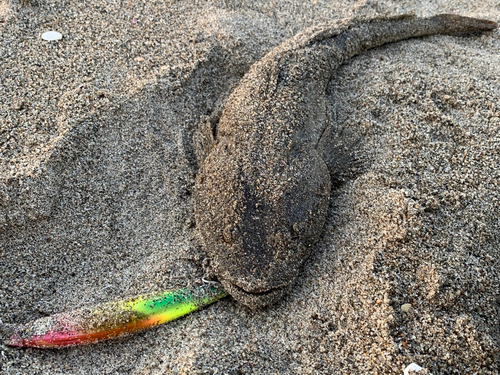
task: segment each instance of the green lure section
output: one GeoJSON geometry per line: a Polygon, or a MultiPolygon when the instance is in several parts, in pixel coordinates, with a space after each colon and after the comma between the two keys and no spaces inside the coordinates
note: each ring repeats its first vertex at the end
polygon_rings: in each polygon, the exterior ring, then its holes
{"type": "Polygon", "coordinates": [[[226,296],[227,292],[217,282],[212,284],[189,289],[190,288],[138,296],[126,300],[104,303],[91,308],[85,308],[69,312],[65,312],[36,320],[23,325],[12,326],[8,329],[10,333],[6,345],[24,347],[47,348],[59,348],[93,343],[141,330],[171,321],[214,302],[226,296]]]}

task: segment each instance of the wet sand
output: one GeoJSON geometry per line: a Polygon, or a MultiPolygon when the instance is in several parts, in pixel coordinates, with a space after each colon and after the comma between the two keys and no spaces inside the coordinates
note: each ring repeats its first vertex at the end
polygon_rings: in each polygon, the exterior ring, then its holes
{"type": "MultiPolygon", "coordinates": [[[[179,320],[136,335],[94,345],[54,351],[0,347],[0,372],[7,374],[398,374],[413,361],[434,374],[495,374],[499,373],[500,231],[500,38],[497,30],[489,35],[470,37],[434,36],[391,44],[360,55],[343,66],[329,86],[327,115],[334,134],[361,138],[369,166],[355,179],[349,179],[335,188],[325,232],[291,293],[277,304],[254,312],[228,298],[179,320]]],[[[148,292],[199,284],[211,273],[194,221],[192,191],[197,168],[192,136],[199,123],[222,105],[251,64],[280,43],[309,26],[345,17],[395,14],[413,11],[422,16],[448,12],[500,21],[500,9],[495,1],[424,3],[409,1],[230,1],[226,2],[166,1],[38,1],[37,5],[22,6],[15,0],[0,0],[0,319],[5,323],[20,323],[63,311],[148,292]],[[42,41],[41,34],[51,29],[64,34],[59,42],[42,41]]]]}

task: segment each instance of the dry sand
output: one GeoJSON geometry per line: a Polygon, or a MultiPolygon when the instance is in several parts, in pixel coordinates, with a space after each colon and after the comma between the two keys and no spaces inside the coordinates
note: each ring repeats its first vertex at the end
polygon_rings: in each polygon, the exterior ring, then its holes
{"type": "MultiPolygon", "coordinates": [[[[94,345],[54,351],[0,347],[1,374],[400,374],[413,361],[434,374],[499,374],[500,244],[500,41],[498,30],[490,35],[470,38],[437,36],[391,44],[358,56],[341,68],[329,88],[329,119],[340,136],[344,132],[360,135],[372,162],[365,172],[335,189],[327,227],[314,255],[309,259],[293,292],[276,305],[254,312],[228,298],[178,321],[133,336],[94,345]],[[404,304],[412,304],[408,313],[401,310],[404,304]]],[[[199,284],[208,266],[196,231],[191,193],[196,172],[192,135],[199,121],[221,105],[251,64],[275,46],[306,27],[338,18],[416,11],[421,16],[450,12],[500,21],[499,1],[271,1],[98,1],[38,0],[38,5],[22,7],[17,0],[0,0],[0,317],[4,323],[20,323],[58,312],[151,291],[199,284]],[[50,29],[63,33],[62,41],[49,43],[39,36],[50,29]]]]}

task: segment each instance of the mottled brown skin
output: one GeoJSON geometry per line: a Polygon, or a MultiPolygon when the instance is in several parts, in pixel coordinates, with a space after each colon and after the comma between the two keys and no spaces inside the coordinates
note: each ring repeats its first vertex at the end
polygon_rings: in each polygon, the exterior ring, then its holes
{"type": "Polygon", "coordinates": [[[235,299],[252,308],[268,305],[278,300],[297,277],[303,264],[313,249],[324,227],[331,189],[329,169],[318,146],[324,125],[326,87],[340,65],[353,56],[365,50],[387,43],[409,38],[435,34],[458,35],[490,31],[497,27],[494,22],[451,15],[440,15],[426,19],[405,15],[397,17],[352,21],[314,27],[303,32],[279,46],[253,65],[229,98],[219,121],[215,142],[201,165],[195,187],[196,221],[215,272],[224,286],[235,299]]]}

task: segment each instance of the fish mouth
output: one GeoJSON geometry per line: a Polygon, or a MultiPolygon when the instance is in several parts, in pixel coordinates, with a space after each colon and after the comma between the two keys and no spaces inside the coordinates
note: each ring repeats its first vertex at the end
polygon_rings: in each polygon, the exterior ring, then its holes
{"type": "Polygon", "coordinates": [[[220,281],[229,294],[236,300],[246,306],[254,310],[273,304],[280,300],[285,295],[288,290],[288,285],[284,285],[259,292],[254,292],[248,291],[234,283],[223,279],[220,281]]]}

